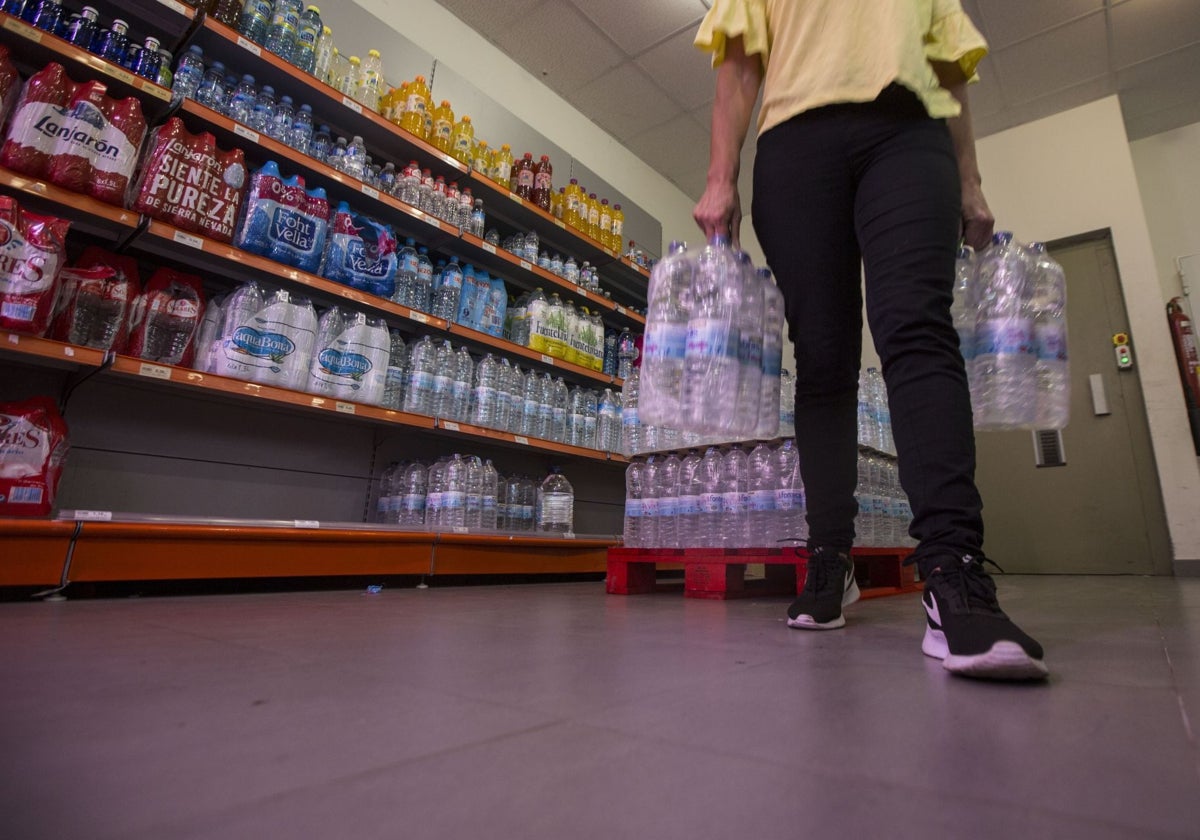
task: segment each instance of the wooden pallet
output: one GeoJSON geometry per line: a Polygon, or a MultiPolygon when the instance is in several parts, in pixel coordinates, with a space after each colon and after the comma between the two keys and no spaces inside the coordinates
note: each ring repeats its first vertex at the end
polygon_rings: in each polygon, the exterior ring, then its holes
{"type": "MultiPolygon", "coordinates": [[[[609,594],[644,594],[663,590],[657,579],[658,572],[668,568],[684,569],[684,597],[717,600],[758,595],[794,595],[803,590],[807,565],[807,550],[799,547],[775,548],[714,549],[708,548],[678,549],[644,549],[612,548],[608,550],[606,588],[609,594]],[[751,564],[762,564],[765,576],[760,580],[746,580],[746,567],[751,564]]],[[[854,548],[851,553],[855,566],[855,577],[865,598],[920,591],[913,566],[904,566],[903,562],[913,551],[908,548],[854,548]]]]}

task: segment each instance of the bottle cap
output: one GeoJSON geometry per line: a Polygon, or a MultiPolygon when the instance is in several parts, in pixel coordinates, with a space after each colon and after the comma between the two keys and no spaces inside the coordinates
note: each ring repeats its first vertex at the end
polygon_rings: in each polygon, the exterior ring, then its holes
{"type": "Polygon", "coordinates": [[[368,50],[368,57],[373,58],[380,58],[381,56],[380,52],[374,49],[368,50]]]}
{"type": "Polygon", "coordinates": [[[461,122],[468,124],[472,123],[471,122],[471,117],[468,115],[463,115],[461,119],[461,122]]]}
{"type": "Polygon", "coordinates": [[[528,160],[532,160],[532,153],[528,152],[524,152],[523,158],[528,160]]]}
{"type": "Polygon", "coordinates": [[[549,160],[549,156],[547,155],[541,155],[540,160],[543,161],[547,161],[549,160]]]}
{"type": "Polygon", "coordinates": [[[616,210],[620,210],[621,209],[621,205],[619,203],[614,205],[614,209],[616,210]]]}

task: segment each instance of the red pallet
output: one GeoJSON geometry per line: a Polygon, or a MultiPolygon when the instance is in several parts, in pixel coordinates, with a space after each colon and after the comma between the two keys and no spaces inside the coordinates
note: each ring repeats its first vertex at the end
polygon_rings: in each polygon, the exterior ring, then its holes
{"type": "MultiPolygon", "coordinates": [[[[609,594],[642,594],[658,591],[657,572],[666,566],[684,566],[684,597],[717,600],[755,595],[792,595],[802,591],[806,574],[807,552],[804,548],[784,547],[774,549],[758,548],[736,549],[643,549],[613,548],[608,550],[606,588],[609,594]],[[762,581],[746,581],[745,572],[748,564],[764,564],[765,575],[762,581]]],[[[913,567],[902,563],[913,552],[907,548],[854,548],[851,553],[855,566],[855,574],[864,598],[918,591],[913,567]]]]}

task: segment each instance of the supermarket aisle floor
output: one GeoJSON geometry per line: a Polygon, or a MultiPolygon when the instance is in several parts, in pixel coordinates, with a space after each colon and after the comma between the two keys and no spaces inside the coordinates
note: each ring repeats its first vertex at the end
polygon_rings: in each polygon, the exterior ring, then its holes
{"type": "Polygon", "coordinates": [[[7,837],[172,838],[573,838],[1028,837],[1144,838],[1200,836],[1200,580],[1008,577],[1000,580],[1002,604],[1046,645],[1054,679],[1044,686],[990,685],[953,678],[920,654],[921,609],[916,595],[870,601],[850,608],[845,631],[807,634],[784,627],[785,601],[697,602],[673,595],[606,597],[601,584],[271,594],[0,605],[0,807],[7,837]]]}

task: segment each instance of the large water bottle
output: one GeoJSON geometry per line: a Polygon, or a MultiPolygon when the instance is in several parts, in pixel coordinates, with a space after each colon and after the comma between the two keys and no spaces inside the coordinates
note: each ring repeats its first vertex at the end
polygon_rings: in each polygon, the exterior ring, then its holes
{"type": "Polygon", "coordinates": [[[493,354],[487,353],[475,369],[475,383],[471,395],[471,403],[468,418],[469,422],[477,426],[494,427],[497,410],[498,394],[499,363],[493,354]]]}
{"type": "Polygon", "coordinates": [[[496,396],[492,427],[501,430],[507,430],[509,425],[512,406],[510,391],[510,383],[513,366],[507,357],[499,357],[496,375],[496,396]]]}
{"type": "Polygon", "coordinates": [[[440,528],[444,531],[452,531],[466,529],[468,463],[456,452],[445,465],[445,474],[440,513],[440,528]]]}
{"type": "Polygon", "coordinates": [[[406,347],[401,334],[398,330],[391,330],[388,366],[386,372],[384,394],[382,403],[383,407],[400,411],[403,407],[403,396],[406,374],[406,362],[407,358],[406,347]]]}
{"type": "Polygon", "coordinates": [[[752,545],[773,547],[779,538],[777,531],[778,521],[776,514],[775,497],[777,486],[777,478],[775,474],[774,453],[766,444],[760,443],[751,452],[748,458],[748,484],[750,496],[749,526],[752,545]]]}
{"type": "Polygon", "coordinates": [[[197,94],[206,73],[202,50],[199,45],[193,45],[180,57],[174,75],[172,89],[174,101],[180,101],[185,98],[198,99],[197,94]]]}
{"type": "Polygon", "coordinates": [[[313,73],[316,61],[318,43],[324,27],[321,20],[318,7],[310,5],[306,7],[299,18],[297,32],[292,52],[289,58],[292,64],[307,73],[313,73]]]}
{"type": "Polygon", "coordinates": [[[629,377],[625,378],[622,391],[622,447],[621,452],[629,457],[644,451],[643,431],[640,420],[639,407],[640,375],[638,369],[634,369],[629,377]]]}
{"type": "Polygon", "coordinates": [[[756,275],[749,255],[742,251],[738,256],[742,268],[740,298],[736,313],[739,370],[737,405],[734,434],[741,438],[752,437],[758,426],[758,415],[762,400],[763,312],[763,287],[756,275]]]}
{"type": "Polygon", "coordinates": [[[1037,416],[1036,358],[1033,340],[1033,314],[1027,288],[1035,269],[1025,250],[1013,240],[1011,232],[994,233],[992,246],[979,257],[977,279],[979,302],[976,319],[976,347],[973,367],[976,391],[973,395],[976,427],[988,429],[1032,428],[1037,416]]]}
{"type": "Polygon", "coordinates": [[[660,548],[680,548],[679,496],[681,491],[680,479],[681,473],[681,461],[676,455],[672,454],[662,460],[657,473],[656,495],[658,500],[658,525],[657,534],[660,548]]]}
{"type": "Polygon", "coordinates": [[[409,353],[408,374],[404,397],[404,411],[428,415],[433,415],[433,383],[436,361],[436,348],[430,336],[424,336],[412,346],[409,353]]]}
{"type": "Polygon", "coordinates": [[[425,519],[428,472],[426,467],[418,461],[404,466],[394,481],[393,491],[398,497],[398,502],[395,506],[396,516],[395,523],[408,528],[423,528],[425,519]]]}
{"type": "Polygon", "coordinates": [[[598,409],[599,417],[598,422],[596,447],[602,451],[615,452],[621,452],[621,445],[622,425],[621,420],[622,408],[618,396],[613,393],[611,389],[606,388],[599,401],[598,409]]]}
{"type": "Polygon", "coordinates": [[[728,450],[723,460],[722,488],[723,542],[725,547],[746,547],[750,545],[750,537],[749,502],[750,498],[748,458],[745,452],[738,447],[728,450]]]}
{"type": "Polygon", "coordinates": [[[538,375],[538,412],[537,423],[533,434],[540,438],[549,440],[553,430],[554,416],[553,404],[554,398],[554,386],[552,377],[548,372],[538,375]]]}
{"type": "Polygon", "coordinates": [[[882,452],[894,454],[894,446],[891,423],[890,406],[886,386],[881,373],[877,368],[872,367],[867,370],[870,397],[872,404],[872,410],[876,426],[874,447],[882,452]]]}
{"type": "Polygon", "coordinates": [[[269,134],[272,126],[277,107],[274,88],[269,85],[263,85],[258,91],[251,111],[249,115],[249,127],[257,131],[269,134]]]}
{"type": "Polygon", "coordinates": [[[225,84],[225,77],[226,73],[224,65],[220,61],[215,61],[205,71],[194,97],[199,103],[221,113],[226,113],[228,106],[225,84]]]}
{"type": "Polygon", "coordinates": [[[860,369],[860,373],[857,394],[857,438],[859,445],[875,447],[878,442],[877,426],[870,389],[870,382],[867,369],[860,369]]]}
{"type": "MultiPolygon", "coordinates": [[[[199,322],[202,303],[198,293],[192,285],[172,281],[169,287],[154,299],[153,303],[144,314],[145,322],[145,338],[141,358],[151,361],[172,365],[179,365],[187,353],[199,322]]],[[[111,311],[115,306],[116,317],[108,320],[109,327],[105,332],[106,343],[110,349],[114,335],[120,322],[123,305],[120,301],[105,301],[104,305],[111,311]]]]}
{"type": "Polygon", "coordinates": [[[1063,269],[1047,252],[1043,243],[1032,243],[1029,248],[1035,267],[1030,297],[1034,323],[1033,333],[1036,352],[1037,408],[1036,425],[1037,429],[1062,429],[1069,419],[1070,387],[1068,360],[1066,309],[1066,283],[1063,269]]]}
{"type": "Polygon", "coordinates": [[[499,475],[495,467],[490,459],[485,459],[482,476],[480,528],[485,531],[495,531],[498,526],[499,475]]]}
{"type": "Polygon", "coordinates": [[[771,439],[781,435],[779,406],[782,392],[782,368],[783,332],[785,320],[783,296],[775,284],[769,268],[760,268],[756,273],[763,293],[763,333],[761,398],[758,424],[753,436],[761,440],[771,439]]]}
{"type": "Polygon", "coordinates": [[[432,392],[433,414],[438,417],[449,418],[452,406],[453,396],[452,382],[456,363],[456,351],[449,340],[443,340],[437,347],[434,366],[432,392]]]}
{"type": "Polygon", "coordinates": [[[955,282],[951,307],[951,314],[954,326],[959,338],[959,346],[968,372],[972,370],[975,348],[975,314],[977,303],[975,296],[976,263],[974,253],[970,248],[962,247],[957,251],[955,282]]]}
{"type": "Polygon", "coordinates": [[[640,525],[641,546],[645,548],[660,548],[659,535],[659,507],[658,502],[660,459],[656,456],[651,456],[646,460],[643,472],[642,507],[642,517],[640,525]]]}
{"type": "Polygon", "coordinates": [[[435,316],[449,321],[453,321],[458,310],[463,284],[463,272],[457,257],[452,257],[439,276],[431,307],[431,313],[435,316]]]}
{"type": "Polygon", "coordinates": [[[311,157],[323,163],[327,163],[332,149],[333,141],[329,127],[322,123],[313,134],[312,143],[309,153],[311,157]]]}
{"type": "Polygon", "coordinates": [[[669,254],[656,265],[649,280],[647,325],[643,347],[640,413],[646,422],[665,424],[677,421],[681,407],[682,383],[688,326],[690,297],[695,268],[683,242],[673,241],[670,245],[669,254]]]}
{"type": "Polygon", "coordinates": [[[799,544],[807,538],[807,525],[805,519],[805,508],[803,486],[799,470],[799,457],[794,440],[788,438],[773,452],[773,466],[776,482],[775,506],[776,512],[776,524],[773,530],[777,541],[783,540],[791,544],[799,544]]]}
{"type": "Polygon", "coordinates": [[[431,298],[433,286],[433,266],[428,254],[428,249],[424,247],[418,248],[416,279],[412,286],[410,307],[425,312],[431,311],[431,298]]]}
{"type": "Polygon", "coordinates": [[[238,25],[238,29],[245,37],[261,45],[265,42],[272,17],[273,4],[272,0],[246,0],[243,6],[238,25]]]}
{"type": "Polygon", "coordinates": [[[286,60],[290,60],[294,50],[302,9],[300,0],[275,0],[272,15],[264,44],[267,50],[286,60]]]}
{"type": "Polygon", "coordinates": [[[890,546],[890,524],[888,520],[888,503],[889,489],[887,483],[887,460],[873,454],[866,456],[869,480],[868,491],[868,500],[871,507],[871,513],[874,531],[874,546],[890,546]]]}
{"type": "Polygon", "coordinates": [[[584,446],[585,432],[585,414],[586,392],[584,388],[577,386],[570,391],[569,400],[569,410],[567,420],[567,442],[574,446],[584,446]]]}
{"type": "Polygon", "coordinates": [[[523,378],[521,396],[521,420],[519,428],[519,434],[527,436],[537,437],[541,392],[541,380],[537,373],[532,370],[523,378]]]}
{"type": "Polygon", "coordinates": [[[876,524],[874,515],[875,507],[874,499],[875,489],[872,485],[871,467],[865,454],[860,453],[858,459],[856,497],[858,504],[858,513],[855,523],[856,536],[858,544],[864,546],[873,546],[877,544],[876,524]]]}
{"type": "Polygon", "coordinates": [[[622,379],[628,379],[634,369],[634,363],[639,355],[635,339],[628,329],[623,329],[617,340],[617,376],[622,379]]]}
{"type": "Polygon", "coordinates": [[[483,489],[484,469],[482,460],[477,456],[466,457],[465,511],[464,524],[468,530],[479,531],[482,526],[483,489]]]}
{"type": "Polygon", "coordinates": [[[267,133],[276,140],[289,146],[296,117],[292,98],[285,94],[279,100],[267,129],[267,133]]]}
{"type": "Polygon", "coordinates": [[[442,456],[428,468],[427,479],[427,490],[425,516],[425,526],[427,530],[434,531],[439,530],[442,524],[443,501],[445,488],[445,470],[449,460],[449,456],[442,456]]]}
{"type": "Polygon", "coordinates": [[[738,357],[739,337],[737,326],[739,314],[742,280],[741,266],[729,246],[727,237],[713,236],[709,244],[699,255],[688,329],[681,416],[684,427],[706,433],[731,434],[737,424],[739,378],[741,370],[738,357]]]}
{"type": "Polygon", "coordinates": [[[678,544],[680,548],[689,548],[698,546],[699,520],[701,511],[702,489],[700,469],[701,461],[700,455],[694,451],[690,451],[681,459],[679,481],[679,493],[677,499],[677,530],[678,544]]]}
{"type": "Polygon", "coordinates": [[[419,262],[414,239],[409,236],[398,252],[398,266],[393,297],[393,301],[411,308],[414,297],[414,289],[417,284],[419,262]]]}
{"type": "Polygon", "coordinates": [[[451,397],[448,412],[445,416],[456,421],[466,421],[469,413],[472,387],[474,376],[474,362],[468,350],[464,347],[460,347],[455,353],[451,383],[451,397]]]}
{"type": "Polygon", "coordinates": [[[704,454],[698,469],[700,493],[700,510],[696,532],[698,545],[702,547],[721,547],[725,542],[723,534],[724,519],[723,512],[724,508],[723,499],[724,490],[723,481],[724,462],[720,452],[714,447],[709,447],[704,454]]]}
{"type": "Polygon", "coordinates": [[[778,436],[784,438],[793,438],[795,434],[795,381],[789,369],[782,369],[780,379],[780,390],[778,411],[779,415],[779,427],[778,436]]]}
{"type": "Polygon", "coordinates": [[[567,416],[569,408],[569,390],[562,377],[557,377],[553,381],[550,393],[550,403],[552,410],[552,415],[550,431],[550,439],[559,442],[566,442],[567,436],[567,416]]]}
{"type": "Polygon", "coordinates": [[[250,126],[258,97],[258,91],[255,85],[255,78],[251,75],[245,73],[229,98],[227,104],[227,114],[232,120],[250,126]]]}
{"type": "Polygon", "coordinates": [[[406,465],[393,462],[380,476],[378,496],[376,505],[375,522],[383,524],[394,524],[398,521],[399,499],[397,486],[400,480],[400,473],[406,465]]]}
{"type": "Polygon", "coordinates": [[[633,460],[627,468],[626,475],[625,508],[623,538],[625,547],[632,548],[638,548],[643,547],[642,534],[644,484],[645,464],[638,460],[633,460]]]}
{"type": "Polygon", "coordinates": [[[573,488],[557,467],[553,467],[538,489],[537,498],[537,521],[539,532],[573,534],[573,520],[574,498],[573,488]]]}

